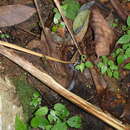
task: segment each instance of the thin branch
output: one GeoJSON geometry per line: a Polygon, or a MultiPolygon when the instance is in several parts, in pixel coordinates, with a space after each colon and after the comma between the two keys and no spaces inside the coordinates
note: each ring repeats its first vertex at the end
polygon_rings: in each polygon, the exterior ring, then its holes
{"type": "Polygon", "coordinates": [[[82,54],[79,48],[76,40],[73,34],[73,33],[70,28],[68,24],[67,19],[66,19],[60,6],[60,4],[58,0],[54,0],[55,4],[57,7],[61,15],[66,26],[70,34],[75,45],[80,55],[82,55],[82,54]]]}
{"type": "Polygon", "coordinates": [[[39,53],[33,51],[19,46],[17,45],[12,44],[7,42],[1,41],[0,40],[0,45],[7,46],[5,47],[13,48],[13,49],[21,51],[26,53],[40,57],[43,57],[47,59],[48,60],[54,61],[57,62],[67,64],[72,64],[76,62],[74,62],[61,60],[56,58],[52,57],[39,53]]]}

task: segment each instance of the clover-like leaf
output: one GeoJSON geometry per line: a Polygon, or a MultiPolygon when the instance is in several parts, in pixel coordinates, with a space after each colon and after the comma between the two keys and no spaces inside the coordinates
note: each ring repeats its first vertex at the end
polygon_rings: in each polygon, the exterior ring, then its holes
{"type": "Polygon", "coordinates": [[[67,120],[67,124],[71,127],[76,128],[80,128],[81,126],[81,118],[78,116],[74,116],[72,117],[67,120]]]}
{"type": "Polygon", "coordinates": [[[101,67],[101,73],[104,74],[107,70],[107,66],[105,65],[101,67]]]}
{"type": "Polygon", "coordinates": [[[112,73],[111,69],[108,68],[107,71],[107,75],[110,77],[112,77],[112,73]]]}
{"type": "Polygon", "coordinates": [[[117,43],[122,44],[130,42],[130,35],[124,34],[125,35],[121,36],[117,42],[117,43]]]}
{"type": "Polygon", "coordinates": [[[130,47],[126,49],[125,55],[128,57],[130,57],[130,47]]]}
{"type": "Polygon", "coordinates": [[[53,130],[67,130],[67,126],[65,122],[58,122],[50,129],[53,130]]]}
{"type": "Polygon", "coordinates": [[[88,61],[86,62],[85,63],[85,67],[90,68],[94,67],[93,66],[92,62],[88,61]]]}
{"type": "Polygon", "coordinates": [[[113,73],[113,77],[117,79],[119,79],[120,74],[119,73],[119,72],[115,70],[113,73]]]}
{"type": "Polygon", "coordinates": [[[80,64],[75,66],[75,69],[80,71],[83,72],[85,68],[85,64],[83,63],[80,64]]]}
{"type": "Polygon", "coordinates": [[[37,127],[42,128],[43,128],[48,125],[49,125],[49,123],[47,119],[41,116],[34,116],[36,117],[32,118],[31,122],[31,126],[34,128],[39,128],[37,127]]]}
{"type": "Polygon", "coordinates": [[[126,69],[130,70],[130,63],[129,63],[125,65],[124,68],[125,69],[126,69]]]}
{"type": "Polygon", "coordinates": [[[68,0],[70,1],[66,0],[63,2],[63,5],[61,7],[63,11],[65,16],[70,19],[73,20],[74,20],[74,19],[76,16],[80,8],[80,6],[79,2],[78,2],[74,0],[68,0]]]}
{"type": "Polygon", "coordinates": [[[124,55],[119,55],[117,58],[117,62],[118,64],[122,64],[123,63],[125,59],[124,55]]]}
{"type": "Polygon", "coordinates": [[[62,103],[58,103],[54,105],[54,109],[56,113],[56,115],[62,119],[64,119],[64,118],[69,116],[70,113],[69,112],[65,105],[61,104],[62,103]]]}
{"type": "Polygon", "coordinates": [[[40,107],[35,113],[36,116],[45,116],[48,112],[48,107],[46,106],[42,107],[40,107]]]}
{"type": "Polygon", "coordinates": [[[127,25],[130,26],[130,16],[128,16],[127,21],[127,25]]]}

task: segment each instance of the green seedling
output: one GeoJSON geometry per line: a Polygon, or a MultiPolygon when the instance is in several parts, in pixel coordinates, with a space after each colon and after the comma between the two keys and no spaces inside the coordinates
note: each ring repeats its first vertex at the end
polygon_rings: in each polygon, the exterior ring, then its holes
{"type": "Polygon", "coordinates": [[[110,24],[112,28],[115,28],[119,26],[119,20],[118,19],[114,19],[112,23],[111,21],[111,24],[110,24]]]}
{"type": "Polygon", "coordinates": [[[55,104],[53,108],[51,109],[50,110],[47,106],[39,107],[37,111],[35,112],[33,117],[30,122],[30,125],[28,126],[18,117],[20,116],[16,116],[15,123],[15,130],[28,130],[30,128],[39,128],[43,130],[67,130],[69,128],[81,128],[81,118],[78,116],[70,116],[70,112],[69,111],[66,107],[66,106],[60,103],[56,103],[58,104],[55,104]]]}
{"type": "Polygon", "coordinates": [[[104,74],[109,75],[107,76],[112,77],[118,79],[119,77],[119,75],[118,68],[119,70],[118,66],[111,60],[107,58],[109,57],[103,56],[101,57],[101,61],[97,63],[97,67],[99,68],[101,73],[104,74]]]}
{"type": "Polygon", "coordinates": [[[7,38],[7,39],[11,37],[7,34],[0,34],[0,38],[3,39],[3,38],[7,38]]]}
{"type": "Polygon", "coordinates": [[[78,116],[76,116],[70,117],[70,113],[66,107],[66,106],[60,103],[58,103],[54,105],[53,109],[48,109],[48,107],[47,106],[43,107],[41,107],[35,112],[35,116],[32,118],[31,123],[31,127],[35,128],[39,128],[47,130],[58,130],[63,129],[61,130],[66,130],[70,127],[75,128],[80,128],[81,126],[81,118],[78,116]]]}
{"type": "Polygon", "coordinates": [[[94,66],[92,62],[88,61],[86,61],[86,57],[87,56],[83,55],[81,57],[81,63],[75,66],[75,69],[80,71],[81,72],[85,71],[83,70],[87,68],[92,68],[94,66]]]}
{"type": "MultiPolygon", "coordinates": [[[[74,20],[80,8],[80,6],[79,2],[78,2],[75,0],[64,0],[62,3],[61,8],[64,14],[64,16],[65,16],[70,19],[73,20],[74,20]]],[[[52,31],[55,32],[57,31],[59,27],[65,27],[65,25],[63,21],[62,23],[61,16],[61,15],[57,8],[54,8],[53,11],[54,12],[53,23],[56,24],[52,27],[52,31]]]]}
{"type": "Polygon", "coordinates": [[[35,107],[39,106],[41,103],[41,99],[42,101],[40,93],[36,92],[33,94],[32,102],[31,100],[30,105],[31,105],[35,107]]]}

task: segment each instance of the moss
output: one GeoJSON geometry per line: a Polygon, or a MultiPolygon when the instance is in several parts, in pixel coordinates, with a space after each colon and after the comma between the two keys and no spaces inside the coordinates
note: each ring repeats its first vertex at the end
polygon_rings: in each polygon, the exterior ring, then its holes
{"type": "Polygon", "coordinates": [[[18,95],[20,101],[23,107],[24,117],[26,122],[30,120],[29,119],[33,116],[32,115],[37,108],[34,108],[36,107],[30,105],[31,100],[32,102],[33,93],[35,93],[37,91],[34,87],[27,83],[26,78],[25,76],[21,76],[17,77],[17,78],[13,80],[13,82],[16,87],[16,91],[18,95]]]}

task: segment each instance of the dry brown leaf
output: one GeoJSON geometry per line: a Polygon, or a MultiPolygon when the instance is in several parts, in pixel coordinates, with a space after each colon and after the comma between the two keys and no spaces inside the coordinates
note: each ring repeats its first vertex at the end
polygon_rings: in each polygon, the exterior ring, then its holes
{"type": "Polygon", "coordinates": [[[19,5],[9,5],[7,6],[1,6],[0,9],[0,27],[10,26],[21,23],[26,20],[30,17],[36,12],[35,8],[27,7],[29,6],[19,5]]]}
{"type": "Polygon", "coordinates": [[[98,57],[101,56],[109,55],[110,51],[110,47],[112,46],[114,39],[114,34],[112,30],[109,26],[107,22],[102,15],[99,10],[95,8],[95,9],[92,10],[92,22],[91,20],[92,25],[95,35],[95,44],[96,42],[95,49],[96,53],[98,57]]]}

